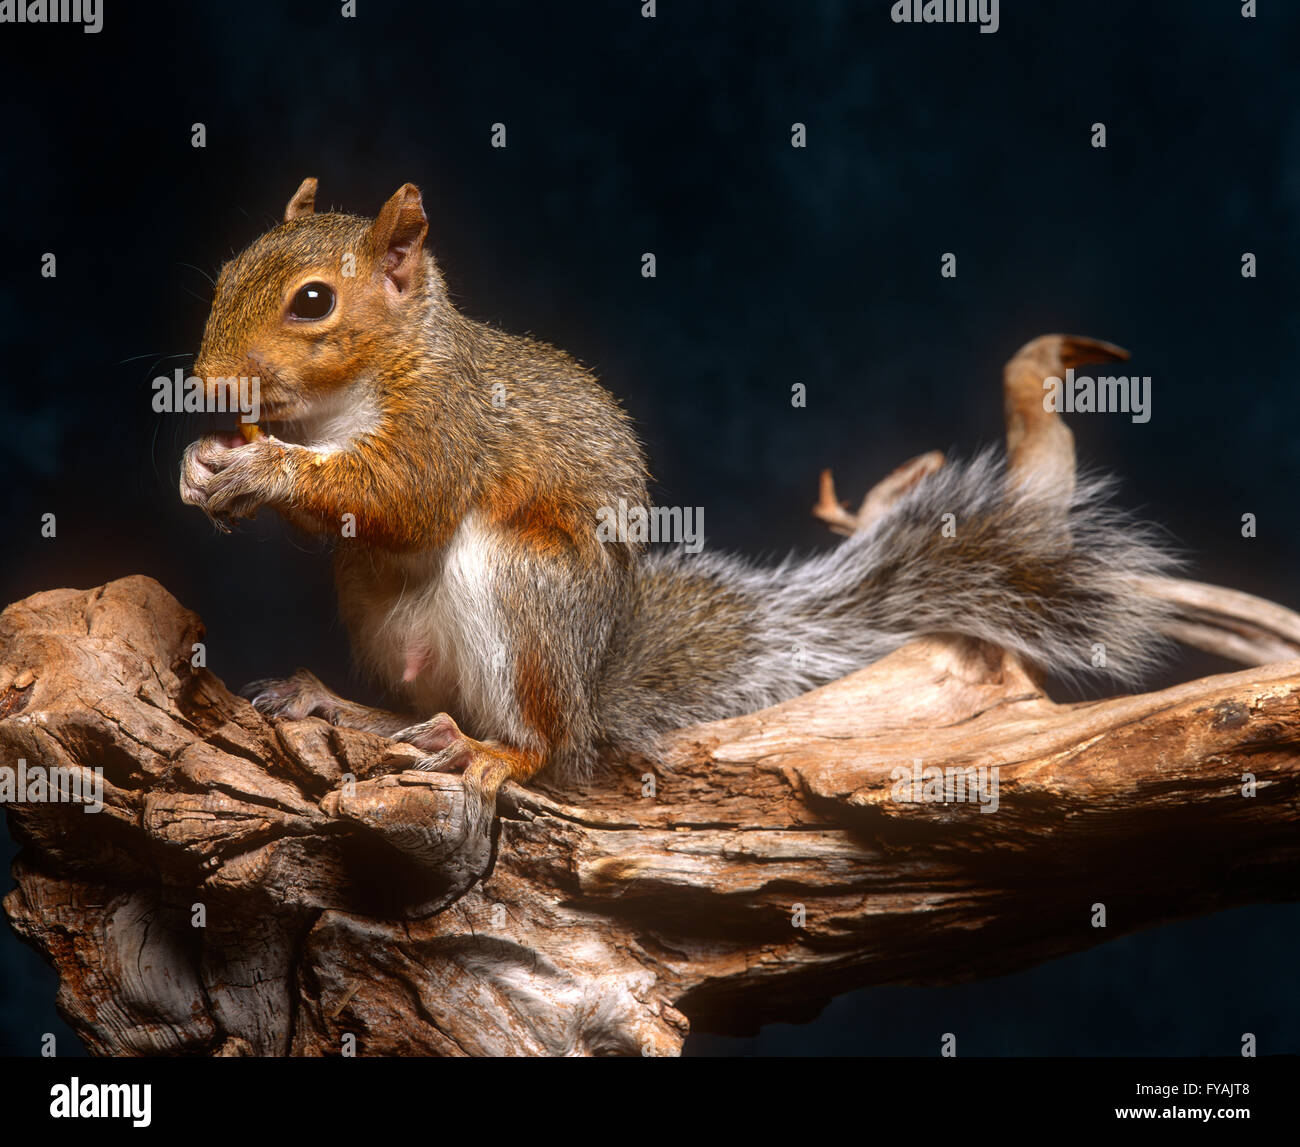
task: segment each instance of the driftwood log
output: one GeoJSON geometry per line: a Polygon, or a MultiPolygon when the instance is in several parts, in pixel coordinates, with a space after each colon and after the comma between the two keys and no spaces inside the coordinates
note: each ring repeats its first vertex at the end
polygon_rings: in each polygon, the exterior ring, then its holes
{"type": "MultiPolygon", "coordinates": [[[[103,769],[103,811],[91,816],[75,803],[14,803],[7,814],[21,848],[5,907],[12,925],[57,968],[59,1009],[94,1054],[339,1055],[677,1054],[689,1029],[746,1032],[765,1020],[810,1018],[834,993],[874,983],[937,984],[1012,971],[1158,922],[1248,903],[1295,898],[1300,861],[1300,616],[1247,595],[1173,579],[1150,586],[1178,607],[1170,635],[1254,665],[1291,659],[1146,695],[1059,705],[1011,654],[943,635],[913,643],[854,675],[764,712],[684,730],[652,757],[618,763],[584,788],[508,787],[490,837],[467,828],[457,777],[394,770],[419,751],[317,719],[269,721],[193,661],[204,627],[153,580],[133,576],[90,591],[50,590],[10,606],[0,617],[0,765],[103,769]],[[948,775],[997,766],[997,805],[900,801],[896,778],[917,760],[948,775]]],[[[1123,355],[1105,344],[1051,335],[1026,346],[1005,374],[1011,479],[1073,482],[1072,438],[1042,407],[1041,379],[1072,364],[1123,355]]],[[[815,512],[841,533],[861,528],[943,457],[925,454],[889,476],[853,514],[838,503],[828,474],[815,512]]]]}

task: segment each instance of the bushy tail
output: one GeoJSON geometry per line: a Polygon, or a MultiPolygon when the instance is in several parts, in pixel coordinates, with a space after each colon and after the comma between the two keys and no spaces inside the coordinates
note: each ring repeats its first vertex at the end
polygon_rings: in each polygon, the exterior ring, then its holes
{"type": "Polygon", "coordinates": [[[616,634],[605,673],[602,706],[611,740],[640,742],[657,731],[762,708],[859,669],[919,635],[946,632],[980,638],[1017,652],[1033,663],[1065,676],[1104,674],[1125,682],[1135,682],[1168,645],[1159,628],[1170,607],[1140,591],[1138,577],[1169,572],[1177,563],[1155,530],[1137,523],[1109,504],[1110,480],[1081,477],[1067,504],[1060,491],[1008,485],[1001,460],[991,450],[966,463],[950,464],[923,479],[880,520],[824,554],[763,569],[732,557],[674,551],[650,555],[638,571],[629,618],[616,634]]]}

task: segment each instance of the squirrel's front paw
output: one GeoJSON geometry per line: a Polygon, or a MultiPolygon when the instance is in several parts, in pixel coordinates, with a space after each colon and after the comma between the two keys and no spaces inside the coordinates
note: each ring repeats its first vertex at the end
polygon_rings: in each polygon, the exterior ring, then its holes
{"type": "Polygon", "coordinates": [[[220,451],[226,448],[219,435],[209,435],[192,443],[186,449],[182,458],[179,485],[180,498],[184,504],[197,506],[209,514],[207,490],[216,472],[217,459],[220,451]]]}
{"type": "Polygon", "coordinates": [[[238,433],[207,435],[187,447],[182,460],[179,488],[182,502],[200,507],[221,529],[228,529],[226,519],[253,516],[258,508],[270,499],[270,488],[277,476],[285,444],[264,435],[247,444],[238,433]]]}

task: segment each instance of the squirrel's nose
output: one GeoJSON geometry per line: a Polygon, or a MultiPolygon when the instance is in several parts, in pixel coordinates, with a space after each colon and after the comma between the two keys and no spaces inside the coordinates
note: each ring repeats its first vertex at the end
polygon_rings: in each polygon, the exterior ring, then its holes
{"type": "Polygon", "coordinates": [[[202,348],[194,363],[193,373],[199,377],[205,379],[246,376],[256,373],[258,364],[250,357],[241,362],[229,356],[219,356],[206,353],[202,348]]]}

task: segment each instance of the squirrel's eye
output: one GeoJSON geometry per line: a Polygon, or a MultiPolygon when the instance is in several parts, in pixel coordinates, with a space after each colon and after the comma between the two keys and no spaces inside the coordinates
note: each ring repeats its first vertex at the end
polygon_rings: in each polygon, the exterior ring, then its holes
{"type": "Polygon", "coordinates": [[[310,282],[301,287],[295,295],[289,309],[291,315],[296,318],[314,320],[322,319],[332,312],[335,302],[334,290],[328,284],[321,282],[310,282]]]}

